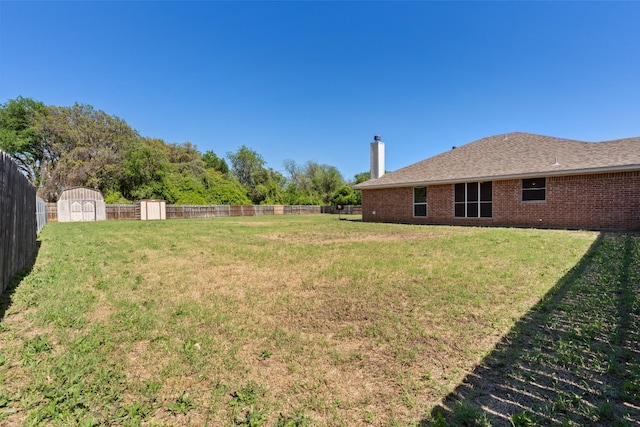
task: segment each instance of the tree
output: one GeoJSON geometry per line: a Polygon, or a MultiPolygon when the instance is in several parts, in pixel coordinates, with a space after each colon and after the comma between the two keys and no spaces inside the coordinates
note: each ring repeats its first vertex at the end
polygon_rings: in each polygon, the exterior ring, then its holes
{"type": "Polygon", "coordinates": [[[231,172],[238,180],[242,185],[248,188],[254,187],[260,180],[265,170],[264,166],[265,162],[263,158],[256,152],[243,145],[234,153],[232,152],[226,153],[231,163],[231,172]]]}
{"type": "Polygon", "coordinates": [[[231,163],[231,173],[247,191],[250,198],[254,204],[259,204],[264,198],[264,190],[258,186],[263,186],[267,184],[270,178],[270,172],[264,167],[265,163],[264,159],[256,152],[243,145],[234,153],[232,152],[226,153],[231,163]]]}
{"type": "Polygon", "coordinates": [[[124,174],[121,187],[123,196],[131,200],[153,198],[166,198],[164,181],[169,171],[170,167],[168,159],[164,151],[149,144],[143,139],[137,141],[128,148],[124,155],[123,166],[124,174]]]}
{"type": "Polygon", "coordinates": [[[204,182],[206,187],[208,203],[215,204],[225,204],[246,205],[251,204],[251,200],[249,199],[246,190],[237,181],[233,181],[226,178],[220,173],[209,169],[205,174],[205,178],[204,182]]]}
{"type": "Polygon", "coordinates": [[[37,116],[36,126],[42,146],[47,154],[47,161],[41,168],[41,195],[51,201],[56,200],[59,193],[64,187],[79,186],[86,186],[99,189],[104,193],[117,191],[123,174],[122,163],[122,154],[130,144],[140,137],[124,120],[108,114],[101,110],[96,110],[89,105],[75,103],[72,107],[49,107],[48,113],[37,116]]]}
{"type": "Polygon", "coordinates": [[[163,147],[166,150],[168,158],[171,163],[186,163],[191,162],[197,160],[202,160],[200,154],[197,149],[195,145],[189,142],[186,142],[182,144],[177,144],[173,143],[169,144],[165,143],[163,147]]]}
{"type": "Polygon", "coordinates": [[[331,204],[336,205],[361,205],[361,193],[352,189],[349,185],[343,184],[331,197],[331,204]]]}
{"type": "Polygon", "coordinates": [[[213,151],[209,150],[202,155],[202,159],[205,163],[206,167],[217,171],[226,176],[229,172],[229,168],[225,160],[217,156],[213,151]]]}
{"type": "Polygon", "coordinates": [[[334,166],[313,164],[312,162],[308,163],[313,166],[312,186],[315,192],[321,199],[324,204],[330,204],[332,195],[338,188],[344,184],[343,178],[339,171],[334,166]]]}
{"type": "Polygon", "coordinates": [[[261,183],[257,185],[255,190],[256,198],[260,204],[287,204],[287,199],[284,189],[286,184],[286,178],[280,173],[272,169],[268,169],[266,179],[261,183]]]}
{"type": "Polygon", "coordinates": [[[370,177],[371,175],[369,171],[365,172],[363,172],[359,173],[354,176],[355,181],[354,183],[356,184],[370,180],[370,177]]]}
{"type": "Polygon", "coordinates": [[[39,188],[38,194],[49,201],[55,201],[63,188],[74,186],[87,186],[102,190],[106,200],[117,203],[144,198],[162,198],[171,203],[213,203],[328,204],[344,183],[342,176],[335,167],[311,162],[299,167],[292,159],[285,162],[285,167],[291,178],[265,166],[263,156],[243,145],[236,152],[226,153],[231,165],[211,151],[201,154],[195,145],[188,142],[182,144],[168,143],[158,138],[143,138],[123,120],[87,105],[77,103],[70,107],[48,106],[32,99],[19,97],[0,106],[0,149],[10,154],[30,181],[39,188]]]}
{"type": "Polygon", "coordinates": [[[290,198],[299,201],[295,204],[330,204],[333,193],[345,183],[342,176],[335,167],[310,161],[303,166],[299,166],[292,160],[285,160],[285,168],[290,176],[290,184],[288,191],[290,198]]]}
{"type": "Polygon", "coordinates": [[[48,112],[48,108],[41,102],[28,98],[19,97],[0,106],[0,149],[9,154],[15,161],[21,171],[35,187],[39,187],[42,183],[42,170],[45,164],[52,161],[50,148],[44,145],[36,127],[38,116],[45,116],[48,112]]]}
{"type": "Polygon", "coordinates": [[[145,198],[161,198],[172,204],[251,204],[246,191],[237,180],[229,180],[216,170],[207,167],[206,163],[198,153],[196,147],[188,143],[183,147],[178,144],[168,144],[161,139],[153,138],[140,138],[136,143],[131,145],[124,154],[123,167],[125,172],[121,193],[130,200],[145,198]]]}

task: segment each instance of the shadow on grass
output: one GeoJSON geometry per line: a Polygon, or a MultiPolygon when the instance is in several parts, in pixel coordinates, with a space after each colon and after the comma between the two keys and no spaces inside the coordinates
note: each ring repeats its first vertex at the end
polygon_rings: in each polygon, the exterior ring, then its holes
{"type": "Polygon", "coordinates": [[[586,426],[640,426],[640,233],[602,233],[583,258],[509,333],[459,386],[418,425],[425,426],[524,426],[547,425],[586,426]]]}
{"type": "Polygon", "coordinates": [[[36,243],[36,248],[34,253],[32,259],[26,268],[16,275],[11,281],[5,290],[4,293],[0,294],[0,321],[3,320],[7,311],[11,305],[12,301],[12,297],[21,281],[30,274],[37,258],[37,257],[41,243],[39,240],[36,243]]]}

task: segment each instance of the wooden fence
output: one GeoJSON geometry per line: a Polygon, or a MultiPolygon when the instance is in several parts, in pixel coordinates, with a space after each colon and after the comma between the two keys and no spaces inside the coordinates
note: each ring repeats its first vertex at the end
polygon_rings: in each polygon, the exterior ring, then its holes
{"type": "Polygon", "coordinates": [[[116,204],[112,205],[106,205],[106,220],[129,220],[140,219],[136,217],[136,205],[124,204],[116,204]]]}
{"type": "Polygon", "coordinates": [[[32,265],[37,248],[36,237],[37,232],[36,215],[36,190],[19,170],[13,160],[5,153],[0,151],[0,294],[4,293],[15,276],[32,265]]]}
{"type": "MultiPolygon", "coordinates": [[[[340,213],[332,206],[286,205],[166,205],[166,219],[207,218],[241,216],[280,215],[315,214],[325,213],[334,214],[340,213]]],[[[136,214],[135,205],[121,204],[106,205],[106,220],[132,220],[139,219],[136,214]]],[[[48,203],[47,208],[47,221],[57,221],[57,208],[55,203],[48,203]]],[[[361,214],[361,206],[344,206],[341,214],[361,214]]]]}
{"type": "Polygon", "coordinates": [[[342,205],[340,211],[337,206],[322,206],[322,213],[333,214],[358,215],[362,214],[362,205],[342,205]]]}

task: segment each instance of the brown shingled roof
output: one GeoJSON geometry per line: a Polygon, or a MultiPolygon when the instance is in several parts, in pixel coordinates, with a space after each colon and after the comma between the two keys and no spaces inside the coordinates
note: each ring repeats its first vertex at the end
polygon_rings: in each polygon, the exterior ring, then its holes
{"type": "Polygon", "coordinates": [[[352,188],[362,189],[471,181],[490,180],[537,176],[563,175],[624,170],[640,170],[640,137],[593,143],[519,132],[486,137],[384,175],[378,179],[357,184],[352,188]]]}

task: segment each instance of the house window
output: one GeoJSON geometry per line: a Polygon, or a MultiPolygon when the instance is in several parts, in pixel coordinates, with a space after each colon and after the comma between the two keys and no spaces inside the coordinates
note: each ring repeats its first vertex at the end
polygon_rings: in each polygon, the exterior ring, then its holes
{"type": "Polygon", "coordinates": [[[427,217],[427,187],[414,187],[413,196],[413,201],[414,217],[427,217]]]}
{"type": "Polygon", "coordinates": [[[546,201],[546,178],[532,178],[530,179],[522,179],[522,201],[546,201]]]}
{"type": "Polygon", "coordinates": [[[472,182],[455,184],[455,194],[454,213],[455,217],[488,218],[492,218],[492,181],[486,182],[472,182]]]}

